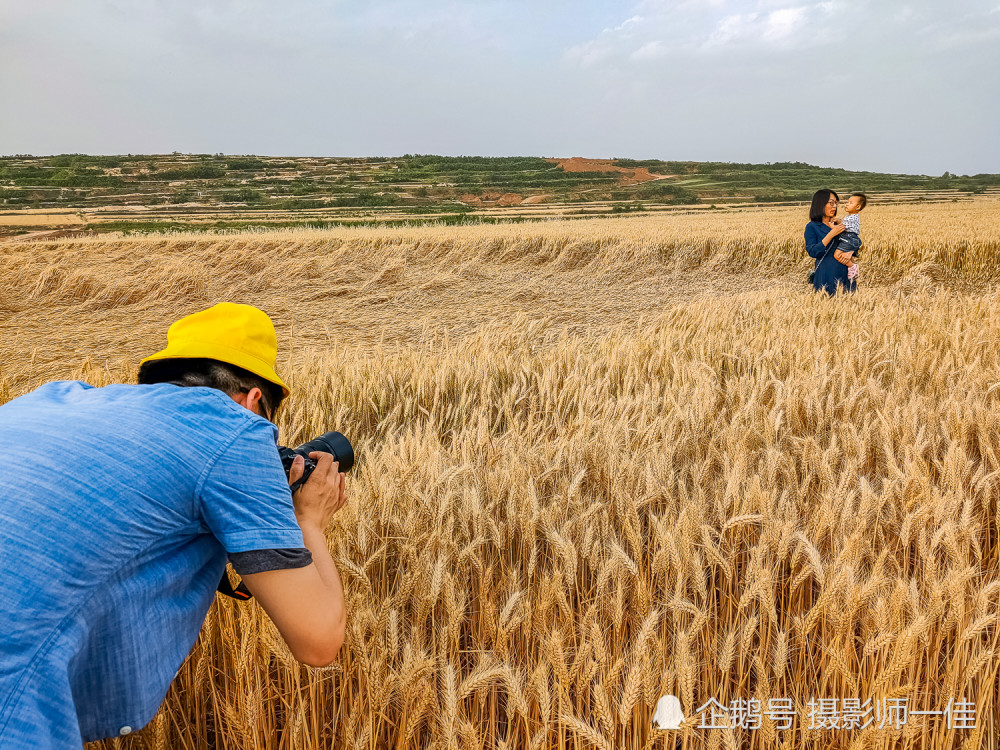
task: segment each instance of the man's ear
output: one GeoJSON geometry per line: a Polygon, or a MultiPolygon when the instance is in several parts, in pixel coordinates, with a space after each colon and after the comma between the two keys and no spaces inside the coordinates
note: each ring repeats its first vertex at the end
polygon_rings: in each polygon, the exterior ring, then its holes
{"type": "Polygon", "coordinates": [[[254,387],[246,394],[246,408],[258,415],[262,415],[259,404],[263,394],[260,388],[254,387]]]}
{"type": "Polygon", "coordinates": [[[256,414],[261,415],[259,404],[263,394],[260,388],[254,387],[247,392],[231,395],[231,397],[235,402],[256,414]]]}

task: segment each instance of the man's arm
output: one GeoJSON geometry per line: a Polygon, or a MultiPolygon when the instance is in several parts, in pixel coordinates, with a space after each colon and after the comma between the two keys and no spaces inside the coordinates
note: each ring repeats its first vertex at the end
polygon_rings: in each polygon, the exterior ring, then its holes
{"type": "MultiPolygon", "coordinates": [[[[275,625],[297,660],[310,666],[327,666],[335,660],[343,643],[346,624],[346,609],[340,576],[327,545],[324,532],[333,516],[346,502],[346,480],[330,454],[316,452],[309,455],[317,461],[317,467],[293,498],[297,520],[302,530],[304,542],[313,556],[313,563],[304,567],[269,571],[245,575],[243,580],[275,625]]],[[[297,457],[289,475],[290,484],[296,481],[303,473],[303,460],[297,457]]]]}

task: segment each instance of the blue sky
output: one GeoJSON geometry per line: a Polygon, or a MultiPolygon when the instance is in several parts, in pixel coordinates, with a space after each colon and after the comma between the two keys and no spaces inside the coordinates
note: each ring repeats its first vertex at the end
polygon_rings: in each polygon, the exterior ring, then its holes
{"type": "Polygon", "coordinates": [[[828,166],[922,174],[1000,172],[1000,147],[995,133],[1000,115],[1000,0],[956,0],[946,3],[857,0],[641,0],[637,2],[509,2],[246,0],[0,0],[0,153],[142,153],[179,151],[303,155],[399,155],[405,153],[619,157],[735,161],[803,161],[828,166]]]}

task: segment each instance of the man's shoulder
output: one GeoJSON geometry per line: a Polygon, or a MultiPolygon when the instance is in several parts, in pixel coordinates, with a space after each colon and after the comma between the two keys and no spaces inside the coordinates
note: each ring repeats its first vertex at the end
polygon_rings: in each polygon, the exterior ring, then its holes
{"type": "Polygon", "coordinates": [[[27,394],[39,398],[52,398],[84,396],[89,400],[127,401],[132,400],[155,400],[184,402],[197,401],[219,408],[227,409],[238,405],[217,389],[205,387],[185,387],[170,383],[140,384],[115,383],[102,386],[96,386],[80,380],[64,380],[45,383],[27,394]]]}
{"type": "MultiPolygon", "coordinates": [[[[241,432],[258,432],[264,428],[276,429],[270,423],[241,406],[223,392],[215,388],[179,386],[174,384],[113,384],[97,387],[81,381],[52,381],[9,403],[16,409],[10,415],[12,420],[18,415],[42,418],[44,414],[59,415],[68,425],[80,425],[89,429],[105,426],[127,432],[149,429],[149,436],[164,439],[162,433],[181,440],[190,439],[190,434],[202,434],[226,441],[241,432]],[[253,425],[257,430],[246,430],[253,425]]],[[[264,429],[270,436],[271,430],[264,429]]]]}
{"type": "Polygon", "coordinates": [[[95,387],[83,381],[75,380],[63,380],[59,381],[50,381],[36,388],[24,395],[38,398],[53,398],[94,389],[95,387]]]}
{"type": "Polygon", "coordinates": [[[214,388],[197,386],[181,386],[170,383],[159,383],[155,384],[113,384],[97,387],[81,384],[86,387],[80,390],[81,398],[95,402],[104,402],[108,404],[120,404],[124,407],[130,404],[150,406],[160,410],[196,410],[201,413],[210,412],[235,418],[243,421],[248,412],[220,390],[214,388]]]}
{"type": "Polygon", "coordinates": [[[272,442],[277,435],[277,429],[274,425],[235,402],[232,398],[216,388],[197,386],[180,386],[172,384],[133,385],[105,386],[109,391],[107,398],[112,401],[120,399],[142,411],[154,413],[166,424],[176,427],[182,427],[198,432],[211,433],[217,437],[241,435],[266,435],[272,442]]]}

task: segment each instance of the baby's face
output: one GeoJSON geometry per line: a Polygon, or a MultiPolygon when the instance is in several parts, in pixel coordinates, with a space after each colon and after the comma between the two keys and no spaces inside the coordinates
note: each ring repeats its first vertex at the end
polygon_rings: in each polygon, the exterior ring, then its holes
{"type": "Polygon", "coordinates": [[[851,196],[847,202],[845,209],[846,213],[852,214],[860,212],[862,208],[860,196],[851,196]]]}

